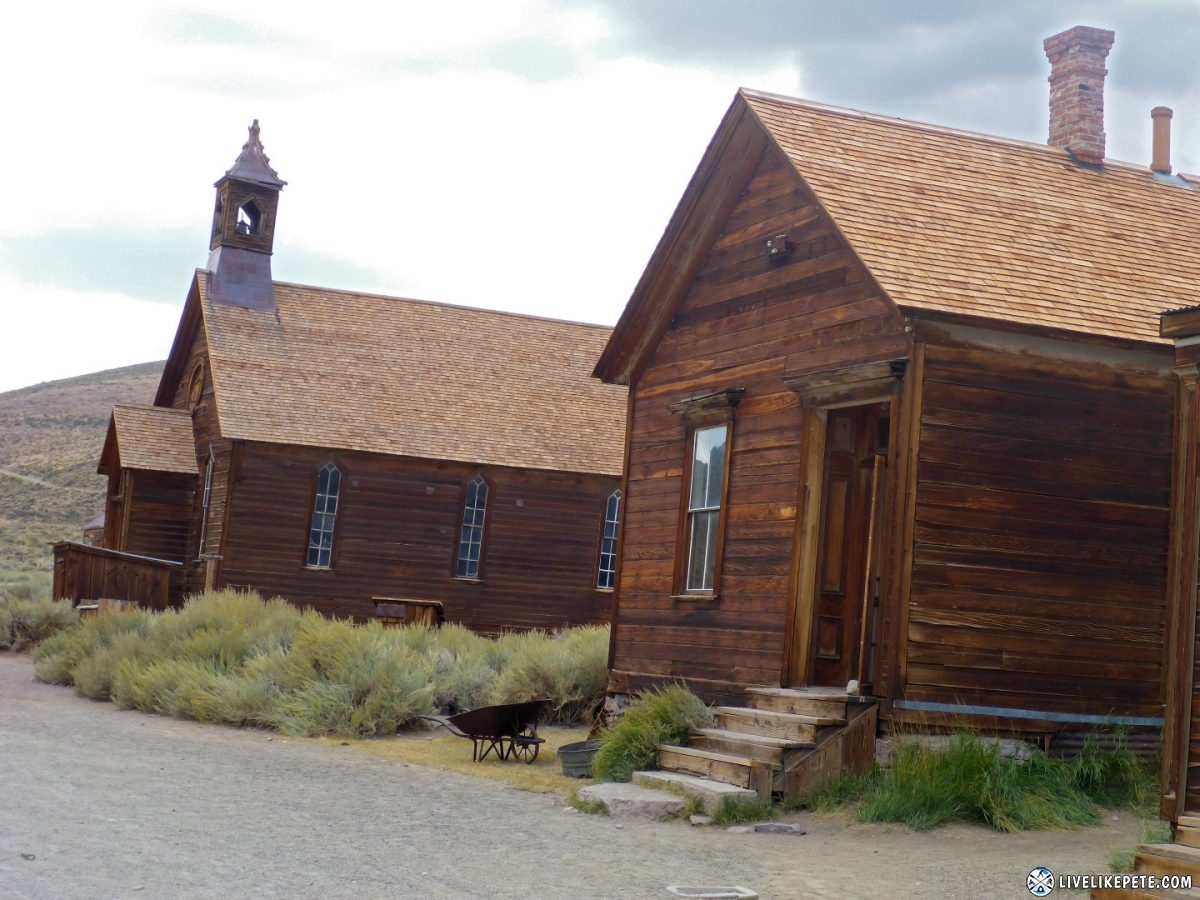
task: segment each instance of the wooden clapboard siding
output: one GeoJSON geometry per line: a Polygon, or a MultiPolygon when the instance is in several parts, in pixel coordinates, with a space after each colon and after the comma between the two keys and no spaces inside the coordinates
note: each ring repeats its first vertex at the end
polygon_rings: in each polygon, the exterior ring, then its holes
{"type": "Polygon", "coordinates": [[[127,503],[130,509],[129,521],[122,546],[115,548],[123,551],[182,563],[186,554],[196,481],[195,476],[147,471],[129,471],[127,503]]]}
{"type": "Polygon", "coordinates": [[[54,544],[53,596],[57,600],[68,600],[76,604],[82,601],[115,600],[131,603],[150,609],[164,609],[168,604],[171,583],[180,568],[178,563],[144,557],[111,549],[92,547],[69,542],[54,544]]]}
{"type": "MultiPolygon", "coordinates": [[[[1200,371],[1196,364],[1200,352],[1193,343],[1176,343],[1175,420],[1170,548],[1168,580],[1165,721],[1162,744],[1163,756],[1160,815],[1175,824],[1182,816],[1200,811],[1200,691],[1197,614],[1198,529],[1197,505],[1200,494],[1200,424],[1200,371]]],[[[1195,326],[1186,323],[1195,317],[1195,310],[1184,310],[1162,317],[1163,332],[1178,338],[1191,336],[1195,326]]]]}
{"type": "Polygon", "coordinates": [[[376,596],[442,601],[447,619],[483,632],[602,623],[609,619],[612,593],[595,589],[600,538],[606,499],[618,485],[617,477],[532,471],[248,442],[240,449],[223,549],[222,576],[226,585],[259,589],[336,616],[372,617],[376,596]],[[331,568],[326,571],[304,566],[317,471],[331,460],[342,472],[331,568]],[[471,581],[454,578],[465,485],[478,473],[489,483],[480,579],[471,581]]]}
{"type": "Polygon", "coordinates": [[[801,481],[801,398],[785,387],[783,377],[905,355],[908,345],[902,319],[887,302],[801,182],[772,148],[765,150],[756,163],[644,369],[632,387],[622,551],[612,661],[615,690],[682,675],[708,699],[737,695],[742,684],[780,684],[801,481]],[[686,424],[667,405],[729,388],[746,389],[734,415],[720,591],[715,600],[673,598],[686,451],[686,424]],[[765,241],[786,232],[795,247],[791,260],[774,266],[767,258],[765,241]]]}
{"type": "Polygon", "coordinates": [[[210,566],[218,573],[222,562],[224,536],[229,505],[230,475],[233,462],[233,443],[222,436],[217,406],[217,399],[205,334],[197,309],[189,302],[180,328],[182,333],[190,333],[191,342],[185,355],[181,353],[179,362],[172,361],[159,392],[159,401],[178,409],[190,409],[192,413],[198,476],[189,515],[189,534],[182,580],[185,595],[205,590],[210,566]],[[205,475],[210,450],[215,458],[207,518],[202,507],[205,475]],[[212,562],[202,562],[202,557],[212,558],[212,562]]]}
{"type": "Polygon", "coordinates": [[[926,345],[903,687],[904,699],[1026,708],[1069,713],[1157,716],[1161,713],[1172,401],[1168,372],[976,347],[926,345]]]}

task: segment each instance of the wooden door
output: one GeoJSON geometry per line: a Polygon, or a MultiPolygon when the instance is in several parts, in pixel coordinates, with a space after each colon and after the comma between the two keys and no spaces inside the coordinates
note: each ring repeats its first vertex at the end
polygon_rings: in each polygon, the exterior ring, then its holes
{"type": "Polygon", "coordinates": [[[884,453],[887,444],[888,404],[879,404],[828,411],[822,491],[822,522],[818,550],[816,618],[811,634],[813,667],[811,683],[823,686],[843,686],[852,680],[869,680],[868,664],[870,660],[873,630],[870,615],[876,603],[878,549],[882,543],[879,525],[881,521],[884,453]]]}

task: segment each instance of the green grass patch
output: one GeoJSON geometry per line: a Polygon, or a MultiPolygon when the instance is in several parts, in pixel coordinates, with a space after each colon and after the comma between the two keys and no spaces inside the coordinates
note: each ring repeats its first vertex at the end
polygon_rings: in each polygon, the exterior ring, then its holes
{"type": "Polygon", "coordinates": [[[1036,829],[1068,829],[1098,824],[1098,807],[1144,811],[1157,793],[1156,768],[1119,743],[1112,749],[1102,749],[1091,740],[1074,759],[1053,759],[1034,749],[1024,761],[1001,755],[999,743],[969,732],[958,733],[944,748],[913,740],[898,740],[890,767],[876,767],[865,776],[842,778],[817,786],[799,804],[816,810],[848,805],[856,807],[859,818],[865,822],[900,821],[919,831],[953,820],[977,821],[1003,832],[1036,829]]]}
{"type": "Polygon", "coordinates": [[[572,722],[602,699],[606,676],[607,628],[571,629],[555,635],[537,632],[488,640],[459,627],[387,629],[376,623],[359,625],[302,611],[280,599],[265,601],[253,593],[224,591],[195,596],[178,612],[109,611],[46,641],[34,654],[35,674],[42,681],[72,685],[80,695],[164,715],[228,724],[262,726],[295,735],[371,736],[392,734],[426,714],[549,695],[552,700],[550,722],[572,722]]]}
{"type": "MultiPolygon", "coordinates": [[[[1145,817],[1142,821],[1142,844],[1171,844],[1174,838],[1170,823],[1166,821],[1152,817],[1145,817]]],[[[1110,851],[1107,857],[1108,870],[1114,873],[1130,873],[1134,871],[1136,859],[1136,849],[1130,849],[1121,848],[1110,851]]]]}
{"type": "Polygon", "coordinates": [[[635,771],[655,767],[659,744],[685,744],[693,728],[702,727],[711,723],[711,713],[701,699],[681,684],[647,690],[636,698],[615,724],[599,734],[600,746],[593,760],[592,774],[599,781],[629,781],[635,771]]]}
{"type": "Polygon", "coordinates": [[[579,787],[570,792],[566,800],[567,805],[576,810],[583,813],[597,815],[609,815],[608,808],[602,801],[593,799],[583,798],[579,796],[579,787]]]}
{"type": "Polygon", "coordinates": [[[715,825],[726,826],[771,820],[777,815],[778,807],[757,798],[747,798],[726,796],[722,798],[718,807],[714,812],[712,818],[715,825]]]}

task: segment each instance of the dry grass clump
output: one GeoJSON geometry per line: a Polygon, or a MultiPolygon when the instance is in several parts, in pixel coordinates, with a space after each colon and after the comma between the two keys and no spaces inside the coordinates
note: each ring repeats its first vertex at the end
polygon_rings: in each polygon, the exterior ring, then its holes
{"type": "Polygon", "coordinates": [[[56,602],[47,597],[27,598],[23,599],[9,596],[0,596],[0,650],[21,650],[38,643],[67,628],[79,619],[71,604],[67,602],[56,602]]]}
{"type": "Polygon", "coordinates": [[[74,685],[80,695],[160,714],[228,724],[269,727],[288,734],[362,736],[392,734],[424,714],[545,696],[553,698],[554,721],[574,721],[602,697],[606,678],[607,628],[570,629],[557,636],[536,632],[490,640],[458,626],[385,629],[378,623],[359,625],[302,611],[279,599],[266,601],[251,592],[221,591],[192,597],[182,609],[159,613],[110,611],[46,642],[35,654],[35,673],[41,681],[74,685]]]}
{"type": "Polygon", "coordinates": [[[639,695],[616,723],[598,736],[601,744],[593,760],[592,774],[599,781],[629,781],[635,771],[655,767],[659,744],[685,744],[692,729],[710,724],[712,716],[705,703],[682,684],[647,690],[639,695]]]}

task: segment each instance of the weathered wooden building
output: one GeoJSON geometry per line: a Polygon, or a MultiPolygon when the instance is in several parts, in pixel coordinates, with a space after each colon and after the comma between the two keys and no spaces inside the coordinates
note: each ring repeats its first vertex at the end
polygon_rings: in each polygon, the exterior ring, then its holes
{"type": "Polygon", "coordinates": [[[280,189],[284,186],[265,157],[256,124],[233,167],[218,181],[209,262],[192,280],[178,330],[153,405],[115,407],[99,470],[109,477],[105,543],[110,550],[181,562],[171,597],[211,587],[251,588],[332,614],[365,618],[375,614],[374,598],[441,602],[446,618],[483,631],[605,622],[610,614],[626,391],[589,378],[610,328],[272,281],[270,264],[280,189]]]}
{"type": "Polygon", "coordinates": [[[1200,194],[1194,181],[1105,158],[1102,111],[1105,61],[1113,33],[1080,26],[1045,41],[1051,64],[1051,141],[1040,146],[747,91],[735,96],[595,368],[597,377],[631,390],[609,690],[617,694],[680,677],[709,699],[740,703],[753,686],[859,687],[892,722],[960,722],[1038,732],[1162,724],[1174,384],[1172,347],[1159,334],[1158,312],[1194,302],[1200,279],[1200,194]]]}

